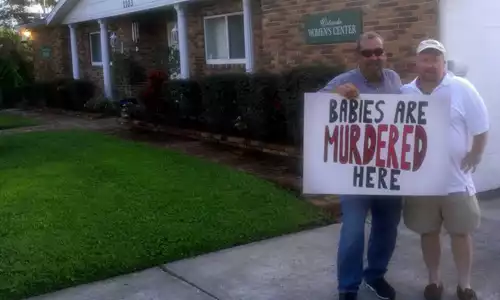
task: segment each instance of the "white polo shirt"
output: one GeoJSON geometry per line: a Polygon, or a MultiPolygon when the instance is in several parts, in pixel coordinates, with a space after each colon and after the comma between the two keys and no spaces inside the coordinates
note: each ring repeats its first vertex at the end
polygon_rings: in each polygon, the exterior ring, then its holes
{"type": "MultiPolygon", "coordinates": [[[[476,192],[474,184],[472,180],[471,172],[465,173],[461,170],[461,162],[468,152],[472,144],[472,137],[488,131],[489,129],[489,118],[487,110],[483,100],[473,85],[466,79],[451,74],[447,74],[440,84],[431,94],[444,98],[451,98],[451,104],[450,144],[450,177],[448,191],[450,193],[468,191],[470,195],[474,195],[476,192]]],[[[416,84],[417,78],[412,82],[402,86],[401,91],[404,94],[423,94],[416,84]]]]}

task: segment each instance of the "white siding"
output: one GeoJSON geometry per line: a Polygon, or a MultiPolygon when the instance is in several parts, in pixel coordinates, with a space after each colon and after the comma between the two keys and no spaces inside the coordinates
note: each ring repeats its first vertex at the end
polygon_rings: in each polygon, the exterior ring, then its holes
{"type": "Polygon", "coordinates": [[[64,19],[63,24],[68,24],[92,20],[101,18],[110,17],[156,8],[186,1],[184,0],[80,0],[71,10],[64,19]]]}
{"type": "Polygon", "coordinates": [[[491,126],[489,142],[482,162],[474,175],[474,181],[479,192],[500,188],[500,77],[498,73],[500,69],[500,58],[499,54],[500,44],[500,19],[498,15],[500,11],[500,0],[440,0],[440,25],[442,40],[448,51],[448,59],[461,62],[469,68],[466,76],[476,87],[486,102],[491,120],[491,126]]]}

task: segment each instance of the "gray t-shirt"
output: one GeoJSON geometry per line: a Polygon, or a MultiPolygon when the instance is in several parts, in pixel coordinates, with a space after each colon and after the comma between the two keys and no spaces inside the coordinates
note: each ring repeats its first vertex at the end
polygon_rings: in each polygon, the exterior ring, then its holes
{"type": "Polygon", "coordinates": [[[362,74],[358,68],[346,72],[339,75],[333,79],[323,88],[318,92],[333,92],[337,86],[348,83],[352,83],[358,89],[360,93],[365,94],[399,94],[402,83],[399,75],[395,71],[388,69],[383,69],[383,80],[380,84],[374,85],[368,82],[362,74]]]}

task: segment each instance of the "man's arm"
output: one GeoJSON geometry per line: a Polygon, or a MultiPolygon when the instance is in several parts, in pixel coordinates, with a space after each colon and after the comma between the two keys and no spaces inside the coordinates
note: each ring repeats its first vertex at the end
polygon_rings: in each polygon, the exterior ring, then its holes
{"type": "Polygon", "coordinates": [[[482,156],[483,153],[486,145],[487,143],[487,131],[480,134],[475,135],[473,138],[473,144],[471,148],[471,152],[475,155],[482,156]]]}
{"type": "Polygon", "coordinates": [[[349,77],[344,74],[339,75],[326,84],[327,85],[317,92],[330,93],[336,93],[347,99],[354,99],[359,96],[359,92],[355,85],[349,82],[349,77]]]}
{"type": "Polygon", "coordinates": [[[471,148],[471,151],[467,153],[466,157],[462,161],[461,169],[465,172],[471,171],[475,172],[477,165],[481,162],[483,153],[487,143],[487,132],[482,132],[484,133],[478,134],[473,136],[473,144],[471,148]]]}
{"type": "Polygon", "coordinates": [[[489,128],[489,117],[486,106],[483,99],[473,85],[465,79],[462,79],[466,93],[464,100],[465,120],[468,130],[473,137],[473,143],[470,151],[467,155],[462,164],[462,168],[466,171],[471,169],[474,171],[476,166],[480,161],[487,143],[487,135],[489,128]]]}
{"type": "Polygon", "coordinates": [[[322,88],[317,92],[328,93],[335,92],[338,86],[342,84],[342,74],[337,76],[330,81],[322,88]]]}

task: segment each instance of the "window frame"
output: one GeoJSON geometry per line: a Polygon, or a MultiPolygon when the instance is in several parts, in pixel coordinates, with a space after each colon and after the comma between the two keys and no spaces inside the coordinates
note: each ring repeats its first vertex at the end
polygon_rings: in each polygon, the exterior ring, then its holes
{"type": "Polygon", "coordinates": [[[205,16],[203,21],[204,27],[204,48],[206,64],[211,65],[235,64],[245,64],[247,57],[247,53],[245,53],[245,58],[237,59],[226,58],[222,59],[208,59],[207,36],[207,28],[206,24],[207,20],[220,18],[224,18],[226,31],[225,29],[227,44],[228,52],[230,55],[230,45],[229,30],[228,17],[232,16],[239,15],[243,17],[243,11],[238,12],[209,16],[205,16]]]}
{"type": "MultiPolygon", "coordinates": [[[[91,64],[93,66],[102,66],[102,56],[100,62],[95,62],[93,57],[93,53],[92,48],[93,50],[92,39],[92,35],[98,35],[99,37],[99,42],[100,40],[100,31],[96,31],[94,32],[90,32],[89,35],[89,48],[90,52],[91,64]]],[[[100,41],[99,43],[99,49],[101,48],[100,41]]]]}
{"type": "MultiPolygon", "coordinates": [[[[89,32],[89,46],[91,62],[91,65],[97,67],[103,67],[102,58],[101,56],[101,62],[95,62],[93,58],[92,49],[92,40],[91,36],[94,35],[99,35],[99,45],[100,43],[100,31],[96,31],[92,32],[89,32]]],[[[108,31],[108,37],[109,39],[109,35],[112,33],[109,29],[108,31]]],[[[112,66],[111,56],[110,58],[110,66],[112,66]]],[[[111,52],[109,52],[110,54],[111,55],[111,52]]]]}

